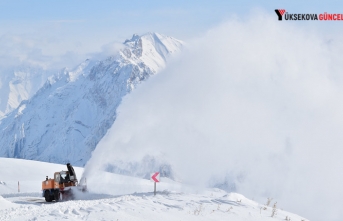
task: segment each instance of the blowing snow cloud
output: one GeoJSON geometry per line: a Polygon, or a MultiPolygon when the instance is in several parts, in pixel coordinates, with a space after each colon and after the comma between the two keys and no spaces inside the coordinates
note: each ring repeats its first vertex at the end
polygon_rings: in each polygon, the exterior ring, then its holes
{"type": "Polygon", "coordinates": [[[316,220],[336,220],[343,215],[339,207],[343,192],[341,186],[343,179],[342,142],[343,120],[343,89],[341,73],[343,62],[340,53],[342,49],[342,39],[334,38],[329,41],[314,30],[302,29],[290,23],[286,24],[275,21],[274,15],[261,15],[245,21],[231,20],[209,31],[203,37],[190,42],[182,54],[168,65],[165,70],[142,85],[124,99],[115,123],[97,147],[86,167],[86,173],[106,168],[116,162],[138,162],[147,156],[153,156],[171,165],[175,176],[183,182],[206,186],[220,184],[230,184],[234,190],[254,198],[264,199],[271,197],[279,200],[279,204],[292,211],[316,220]]]}

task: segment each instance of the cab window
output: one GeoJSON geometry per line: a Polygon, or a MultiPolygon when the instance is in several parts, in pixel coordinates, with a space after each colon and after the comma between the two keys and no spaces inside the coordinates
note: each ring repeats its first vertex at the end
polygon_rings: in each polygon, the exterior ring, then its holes
{"type": "Polygon", "coordinates": [[[59,182],[60,180],[60,176],[57,172],[55,175],[55,182],[59,182]]]}
{"type": "Polygon", "coordinates": [[[66,179],[67,175],[64,171],[62,174],[61,172],[61,177],[62,179],[66,179]]]}

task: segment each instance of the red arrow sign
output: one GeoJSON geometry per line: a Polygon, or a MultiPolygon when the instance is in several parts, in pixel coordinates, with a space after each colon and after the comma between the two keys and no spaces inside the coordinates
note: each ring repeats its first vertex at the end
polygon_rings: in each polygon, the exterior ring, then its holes
{"type": "Polygon", "coordinates": [[[159,174],[161,173],[157,172],[153,174],[152,173],[151,179],[155,182],[161,182],[159,180],[160,178],[159,174]]]}

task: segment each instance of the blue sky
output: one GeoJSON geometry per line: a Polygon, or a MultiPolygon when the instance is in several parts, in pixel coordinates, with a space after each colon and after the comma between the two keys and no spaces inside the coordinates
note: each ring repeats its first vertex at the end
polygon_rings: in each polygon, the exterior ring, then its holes
{"type": "Polygon", "coordinates": [[[193,1],[158,1],[154,0],[146,1],[114,1],[108,0],[98,1],[90,0],[86,1],[74,0],[45,1],[39,0],[15,0],[11,1],[0,0],[0,48],[4,48],[0,58],[13,56],[20,60],[26,60],[18,55],[35,56],[48,56],[43,59],[56,59],[56,66],[63,65],[63,61],[55,56],[71,56],[68,60],[72,63],[80,61],[88,54],[101,51],[103,46],[111,42],[122,42],[134,33],[142,34],[150,31],[154,31],[175,37],[186,41],[201,35],[211,28],[233,17],[243,19],[248,15],[253,16],[252,10],[261,10],[274,16],[274,9],[282,8],[295,13],[313,13],[332,12],[343,13],[343,5],[342,1],[333,0],[329,1],[280,1],[268,0],[261,2],[248,0],[236,1],[205,0],[193,1]]]}
{"type": "Polygon", "coordinates": [[[0,22],[6,29],[10,25],[12,31],[20,32],[21,24],[26,24],[24,30],[40,25],[44,26],[47,23],[58,22],[63,23],[62,27],[74,26],[76,22],[77,25],[87,29],[90,28],[97,30],[115,29],[119,30],[123,29],[132,32],[135,30],[140,31],[144,29],[159,29],[145,31],[165,31],[171,34],[175,33],[181,37],[194,35],[199,31],[203,31],[216,24],[229,18],[233,15],[243,16],[254,8],[261,8],[274,14],[273,10],[277,8],[283,8],[288,11],[304,13],[317,13],[326,11],[334,13],[343,6],[342,1],[333,0],[329,1],[286,1],[283,2],[270,0],[259,2],[249,0],[235,1],[222,1],[218,0],[208,1],[204,0],[196,1],[158,1],[154,0],[146,1],[115,1],[111,0],[95,1],[94,0],[84,1],[77,0],[71,1],[62,0],[58,1],[26,0],[0,1],[0,22]]]}

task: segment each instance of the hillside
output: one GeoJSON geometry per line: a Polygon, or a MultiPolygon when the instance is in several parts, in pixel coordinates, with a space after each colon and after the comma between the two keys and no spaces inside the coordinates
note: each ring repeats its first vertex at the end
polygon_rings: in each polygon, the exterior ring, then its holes
{"type": "MultiPolygon", "coordinates": [[[[248,199],[238,193],[230,193],[217,189],[202,189],[177,183],[162,177],[161,182],[157,184],[158,192],[155,197],[152,192],[153,186],[152,181],[108,173],[99,172],[98,177],[88,177],[87,181],[89,192],[84,194],[78,194],[77,200],[71,201],[46,203],[40,195],[41,182],[45,176],[59,170],[66,169],[64,165],[16,159],[10,159],[0,158],[0,176],[1,180],[0,189],[0,220],[59,220],[63,219],[74,220],[231,220],[236,221],[251,220],[258,221],[281,220],[288,218],[293,221],[307,220],[299,216],[277,208],[275,216],[271,217],[273,207],[263,205],[248,199]],[[17,194],[17,180],[20,180],[21,192],[17,194]]],[[[83,169],[74,167],[79,178],[83,169]]]]}

